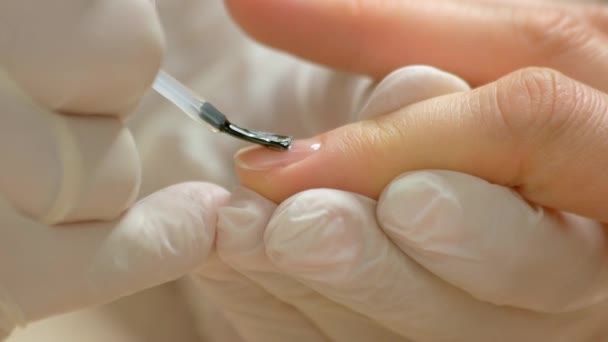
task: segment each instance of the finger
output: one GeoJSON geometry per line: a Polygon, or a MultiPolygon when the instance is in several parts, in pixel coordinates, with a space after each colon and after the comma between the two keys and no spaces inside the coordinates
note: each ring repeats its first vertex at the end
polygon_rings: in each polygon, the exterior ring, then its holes
{"type": "Polygon", "coordinates": [[[154,1],[134,1],[110,0],[84,2],[77,0],[63,0],[50,3],[27,0],[9,0],[0,2],[0,65],[19,85],[43,107],[67,113],[106,115],[124,115],[132,110],[153,81],[161,62],[164,46],[161,27],[155,12],[154,1]]]}
{"type": "Polygon", "coordinates": [[[521,340],[524,334],[528,340],[538,335],[547,338],[554,333],[546,329],[562,319],[541,316],[527,311],[496,306],[478,301],[429,273],[399,250],[377,226],[375,216],[376,202],[361,196],[334,190],[311,190],[299,194],[282,203],[265,232],[266,251],[273,264],[281,271],[330,299],[374,319],[399,334],[415,341],[477,341],[492,340],[498,331],[504,332],[504,340],[521,340]]]}
{"type": "Polygon", "coordinates": [[[131,134],[117,117],[89,117],[60,115],[41,108],[24,95],[0,73],[0,114],[3,118],[0,127],[0,191],[20,211],[42,222],[50,224],[90,220],[113,220],[132,204],[138,191],[140,182],[140,165],[137,150],[131,134]]]}
{"type": "Polygon", "coordinates": [[[469,85],[464,81],[456,76],[432,67],[420,65],[421,66],[409,66],[398,69],[388,75],[378,84],[369,97],[367,102],[359,112],[358,119],[366,119],[389,113],[411,104],[442,95],[470,90],[469,85]]]}
{"type": "Polygon", "coordinates": [[[232,268],[221,260],[215,253],[195,275],[200,289],[211,302],[220,309],[237,333],[248,341],[325,341],[324,336],[297,311],[291,306],[281,301],[254,282],[232,268]]]}
{"type": "MultiPolygon", "coordinates": [[[[575,14],[584,20],[588,20],[591,25],[606,37],[608,34],[608,21],[607,4],[605,0],[564,0],[560,1],[550,0],[551,5],[550,7],[562,10],[567,13],[575,14]]],[[[544,5],[539,6],[535,6],[535,9],[542,11],[548,7],[544,5]]],[[[525,2],[522,0],[522,4],[525,2]]]]}
{"type": "MultiPolygon", "coordinates": [[[[382,80],[371,93],[366,102],[355,119],[368,119],[395,111],[421,101],[442,95],[470,90],[469,86],[461,79],[453,75],[429,66],[408,66],[394,71],[382,80]]],[[[255,159],[258,150],[254,148],[248,148],[238,153],[235,157],[240,178],[244,183],[278,203],[298,191],[288,188],[296,184],[283,187],[280,183],[284,181],[280,178],[276,180],[265,180],[263,172],[255,172],[259,167],[250,165],[249,159],[255,159]],[[277,187],[272,184],[276,181],[282,186],[277,187]]],[[[290,153],[296,157],[302,153],[301,149],[296,149],[297,145],[293,144],[290,153]]],[[[273,153],[269,157],[276,157],[273,153]]],[[[325,187],[332,187],[332,185],[325,185],[325,187]]],[[[307,189],[306,185],[300,189],[307,189]]],[[[280,156],[289,156],[284,154],[280,156]]],[[[301,141],[298,145],[302,145],[301,141]]]]}
{"type": "Polygon", "coordinates": [[[0,251],[0,271],[3,289],[9,294],[8,312],[20,313],[19,317],[13,317],[17,325],[56,314],[108,302],[147,288],[176,279],[200,267],[207,257],[212,246],[215,229],[217,208],[227,200],[228,192],[214,185],[203,183],[188,183],[170,187],[141,200],[120,219],[112,222],[79,224],[50,228],[36,224],[21,216],[12,214],[5,201],[1,201],[3,232],[0,251]]]}
{"type": "Polygon", "coordinates": [[[247,186],[278,202],[304,189],[327,187],[342,189],[377,198],[383,188],[394,178],[405,171],[425,169],[447,169],[475,175],[496,184],[514,187],[528,200],[547,207],[562,210],[608,222],[605,200],[608,195],[608,185],[603,174],[608,165],[608,143],[604,136],[608,125],[608,96],[551,70],[532,68],[513,73],[496,82],[470,92],[440,97],[413,105],[375,120],[358,122],[305,141],[294,141],[292,152],[282,153],[253,149],[237,155],[241,181],[247,186]]]}
{"type": "MultiPolygon", "coordinates": [[[[382,80],[371,93],[359,113],[354,119],[366,119],[396,111],[411,104],[442,95],[470,90],[469,86],[461,79],[453,75],[429,66],[408,66],[394,71],[382,80]]],[[[258,149],[250,148],[240,152],[235,156],[239,173],[244,183],[262,193],[267,197],[278,202],[297,192],[285,187],[258,187],[258,173],[251,169],[247,160],[258,149]]],[[[297,155],[301,152],[292,147],[290,154],[297,155]]]]}
{"type": "Polygon", "coordinates": [[[340,69],[367,74],[378,78],[401,66],[421,63],[433,65],[463,77],[472,84],[483,84],[523,67],[534,65],[554,68],[591,85],[605,88],[608,83],[607,38],[591,25],[590,21],[601,23],[605,29],[608,19],[608,8],[604,5],[581,5],[565,8],[553,5],[545,5],[531,9],[520,5],[499,6],[457,1],[329,1],[228,0],[227,5],[234,18],[250,35],[265,43],[319,63],[340,69]]]}
{"type": "Polygon", "coordinates": [[[606,262],[608,247],[605,227],[595,221],[566,214],[559,214],[531,206],[513,191],[468,175],[447,171],[424,171],[405,174],[391,183],[381,197],[377,211],[379,224],[395,244],[410,257],[434,274],[480,299],[499,305],[513,306],[537,311],[556,312],[585,309],[608,299],[608,266],[606,262]]]}
{"type": "Polygon", "coordinates": [[[299,340],[325,340],[325,336],[332,341],[367,341],[371,340],[394,341],[403,341],[400,337],[385,329],[369,319],[322,296],[281,272],[271,263],[266,254],[264,242],[264,233],[276,206],[275,204],[255,193],[246,189],[238,189],[233,195],[229,204],[220,210],[218,222],[218,252],[223,260],[276,297],[295,308],[305,322],[300,328],[303,337],[309,334],[309,338],[299,340]]]}
{"type": "MultiPolygon", "coordinates": [[[[470,90],[469,86],[461,79],[453,75],[429,66],[409,66],[396,70],[384,78],[373,90],[357,115],[348,114],[355,120],[361,120],[392,112],[414,103],[442,95],[470,90]]],[[[296,193],[281,187],[270,187],[258,188],[256,175],[252,175],[252,171],[246,160],[251,153],[255,154],[256,148],[250,148],[239,152],[235,157],[241,179],[244,183],[262,193],[267,197],[278,202],[292,194],[296,193]]],[[[302,152],[291,147],[291,153],[296,156],[302,152]]],[[[345,116],[344,113],[332,113],[332,116],[345,116]]]]}

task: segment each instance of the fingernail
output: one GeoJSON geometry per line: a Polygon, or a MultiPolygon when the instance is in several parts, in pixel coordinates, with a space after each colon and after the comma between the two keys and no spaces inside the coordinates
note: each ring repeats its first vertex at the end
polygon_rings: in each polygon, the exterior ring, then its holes
{"type": "Polygon", "coordinates": [[[287,151],[279,151],[271,150],[267,148],[259,146],[250,147],[237,152],[235,156],[235,161],[239,167],[252,170],[266,170],[280,168],[288,166],[303,160],[321,149],[321,143],[316,140],[306,140],[295,140],[287,151]]]}

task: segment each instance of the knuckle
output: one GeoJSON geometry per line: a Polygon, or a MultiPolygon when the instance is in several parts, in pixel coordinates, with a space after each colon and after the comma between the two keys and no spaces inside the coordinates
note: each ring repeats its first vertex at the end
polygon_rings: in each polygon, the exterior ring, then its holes
{"type": "Polygon", "coordinates": [[[516,72],[498,81],[495,94],[496,111],[503,123],[513,136],[520,138],[529,138],[535,135],[540,131],[546,131],[548,125],[561,124],[563,117],[557,114],[571,112],[576,103],[576,83],[557,72],[546,68],[527,68],[516,72]]]}
{"type": "Polygon", "coordinates": [[[350,126],[346,131],[341,142],[340,150],[352,152],[354,158],[360,158],[360,162],[366,163],[369,162],[369,156],[373,155],[379,158],[386,157],[379,155],[384,149],[378,147],[387,146],[395,136],[395,129],[391,128],[390,124],[385,123],[384,120],[366,120],[350,126]]]}
{"type": "Polygon", "coordinates": [[[535,174],[535,169],[544,168],[542,163],[549,164],[555,161],[548,160],[549,149],[576,141],[570,137],[585,135],[589,129],[594,129],[594,123],[590,120],[596,120],[598,115],[589,115],[596,111],[597,101],[598,96],[583,85],[553,70],[545,68],[527,68],[509,75],[497,82],[493,91],[494,111],[495,119],[499,120],[498,127],[507,133],[519,156],[518,172],[519,180],[527,175],[535,174]]]}
{"type": "Polygon", "coordinates": [[[515,31],[520,33],[529,42],[531,46],[535,47],[540,55],[541,60],[547,61],[579,49],[592,39],[594,31],[586,21],[576,15],[560,10],[545,10],[539,15],[534,15],[523,18],[519,18],[515,20],[515,31]]]}

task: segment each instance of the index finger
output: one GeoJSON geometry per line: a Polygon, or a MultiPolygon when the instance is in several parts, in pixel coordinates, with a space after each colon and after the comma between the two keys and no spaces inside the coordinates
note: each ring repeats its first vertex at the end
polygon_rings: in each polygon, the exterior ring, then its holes
{"type": "Polygon", "coordinates": [[[549,69],[536,69],[532,68],[513,73],[495,82],[469,92],[443,96],[415,104],[378,118],[354,123],[323,134],[306,141],[294,141],[293,149],[285,154],[254,148],[240,152],[237,156],[239,176],[244,185],[277,202],[303,190],[317,188],[332,188],[351,191],[376,199],[388,183],[402,172],[427,169],[440,169],[457,171],[477,176],[493,183],[515,188],[527,199],[540,205],[589,217],[608,223],[606,204],[608,189],[605,172],[608,167],[608,139],[608,95],[549,69]]]}
{"type": "Polygon", "coordinates": [[[463,77],[473,84],[484,84],[525,66],[544,66],[552,68],[600,89],[608,89],[608,73],[598,73],[598,70],[608,70],[608,40],[593,23],[605,23],[601,26],[608,33],[608,6],[595,4],[574,5],[526,4],[490,4],[456,1],[420,1],[408,0],[388,1],[344,0],[338,1],[226,0],[232,15],[249,34],[263,42],[303,57],[335,68],[367,74],[378,78],[401,66],[413,64],[432,65],[463,77]]]}

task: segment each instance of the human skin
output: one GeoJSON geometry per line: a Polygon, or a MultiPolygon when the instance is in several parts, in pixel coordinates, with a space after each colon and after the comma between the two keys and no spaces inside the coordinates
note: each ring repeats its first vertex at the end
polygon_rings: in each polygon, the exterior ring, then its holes
{"type": "Polygon", "coordinates": [[[255,148],[242,151],[236,157],[242,183],[278,203],[301,190],[327,187],[350,191],[377,198],[386,184],[403,172],[422,169],[447,169],[468,173],[501,185],[515,188],[530,201],[548,207],[576,213],[606,222],[608,215],[602,203],[608,194],[608,184],[602,174],[608,164],[605,133],[608,128],[608,6],[595,4],[554,4],[546,2],[526,3],[451,2],[289,1],[254,1],[230,0],[228,5],[233,15],[251,35],[268,44],[330,66],[378,77],[401,65],[425,62],[456,73],[478,87],[471,91],[436,98],[401,109],[378,118],[348,125],[295,144],[322,146],[296,158],[255,148]]]}

